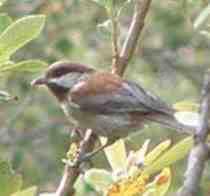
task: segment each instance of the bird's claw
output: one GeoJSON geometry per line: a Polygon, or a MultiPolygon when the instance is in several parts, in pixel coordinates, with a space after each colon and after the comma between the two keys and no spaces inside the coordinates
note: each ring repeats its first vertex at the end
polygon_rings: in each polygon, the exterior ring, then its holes
{"type": "Polygon", "coordinates": [[[73,160],[67,160],[65,159],[62,161],[70,167],[77,167],[82,163],[88,161],[89,161],[92,156],[91,153],[88,153],[88,154],[81,156],[73,160]]]}
{"type": "Polygon", "coordinates": [[[102,148],[98,148],[100,149],[97,149],[94,151],[87,153],[84,155],[79,155],[76,159],[72,161],[68,161],[68,162],[67,164],[72,167],[75,167],[79,165],[84,162],[87,162],[88,161],[100,151],[102,150],[102,148]]]}
{"type": "Polygon", "coordinates": [[[106,143],[106,144],[101,146],[95,150],[91,152],[87,153],[84,155],[78,156],[77,160],[77,164],[81,164],[80,163],[88,161],[93,157],[99,152],[102,151],[106,146],[107,148],[108,143],[106,143]]]}
{"type": "Polygon", "coordinates": [[[79,164],[83,163],[81,162],[86,162],[90,160],[95,154],[94,152],[89,152],[91,153],[87,153],[84,155],[79,156],[76,162],[79,164]]]}

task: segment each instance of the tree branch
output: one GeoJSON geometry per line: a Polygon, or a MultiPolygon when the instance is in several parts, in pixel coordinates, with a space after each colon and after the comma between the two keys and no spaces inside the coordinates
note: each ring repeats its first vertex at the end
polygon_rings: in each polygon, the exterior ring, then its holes
{"type": "Polygon", "coordinates": [[[122,76],[129,62],[132,57],[137,45],[139,39],[140,33],[141,33],[144,26],[144,21],[150,6],[152,0],[136,0],[135,10],[129,30],[128,34],[124,43],[117,62],[115,62],[115,64],[112,68],[112,72],[118,74],[122,76]]]}
{"type": "MultiPolygon", "coordinates": [[[[74,189],[73,187],[75,182],[77,178],[80,174],[81,173],[80,169],[80,165],[81,163],[76,161],[76,162],[73,167],[70,164],[66,163],[64,170],[64,172],[62,178],[58,187],[55,194],[56,196],[60,196],[73,195],[74,193],[74,189]]],[[[95,137],[92,133],[92,130],[87,130],[84,138],[80,143],[78,158],[79,159],[80,157],[85,155],[86,153],[91,151],[94,147],[95,142],[95,137]]]]}
{"type": "MultiPolygon", "coordinates": [[[[120,55],[118,51],[117,23],[116,18],[112,18],[112,26],[113,24],[112,37],[113,58],[112,67],[112,72],[116,73],[122,76],[126,68],[129,61],[132,57],[138,42],[139,36],[143,28],[144,24],[144,20],[148,11],[151,1],[152,0],[136,0],[135,11],[129,30],[127,37],[125,41],[122,49],[120,53],[120,55]]],[[[66,194],[71,195],[73,195],[74,191],[74,190],[73,186],[77,178],[80,174],[80,163],[76,163],[73,167],[67,164],[65,166],[64,173],[56,192],[56,196],[65,196],[66,194]]],[[[94,144],[95,137],[87,134],[85,139],[81,141],[79,157],[84,155],[85,153],[91,151],[89,150],[93,148],[94,144]]]]}
{"type": "Polygon", "coordinates": [[[188,164],[187,169],[185,175],[185,180],[183,186],[179,191],[176,196],[197,196],[200,186],[200,182],[204,168],[205,168],[205,164],[209,157],[209,147],[207,143],[206,144],[206,140],[208,133],[208,120],[210,116],[210,71],[208,71],[205,77],[202,92],[202,99],[200,109],[200,113],[201,117],[199,126],[197,128],[196,132],[194,136],[194,146],[190,153],[188,160],[188,164]]]}

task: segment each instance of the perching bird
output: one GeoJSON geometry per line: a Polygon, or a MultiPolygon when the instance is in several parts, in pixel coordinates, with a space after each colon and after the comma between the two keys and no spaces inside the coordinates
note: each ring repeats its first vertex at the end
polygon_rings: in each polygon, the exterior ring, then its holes
{"type": "Polygon", "coordinates": [[[56,62],[47,69],[43,76],[31,82],[33,86],[46,85],[58,100],[64,112],[83,128],[90,128],[98,136],[104,136],[108,138],[108,142],[106,146],[116,141],[117,139],[125,137],[129,134],[141,129],[145,123],[150,121],[157,122],[166,126],[186,132],[191,131],[192,127],[188,127],[181,124],[174,118],[174,109],[169,106],[158,97],[145,90],[138,84],[134,82],[125,80],[119,76],[108,72],[98,72],[91,68],[85,65],[78,64],[67,62],[56,62]]]}

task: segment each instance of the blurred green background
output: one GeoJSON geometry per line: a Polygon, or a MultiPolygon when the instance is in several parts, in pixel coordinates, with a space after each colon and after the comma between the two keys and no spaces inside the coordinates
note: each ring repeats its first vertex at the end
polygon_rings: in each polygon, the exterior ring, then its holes
{"type": "MultiPolygon", "coordinates": [[[[189,1],[164,0],[166,1],[153,1],[136,53],[126,72],[125,77],[138,82],[158,95],[164,100],[171,104],[184,100],[198,102],[200,97],[200,91],[204,72],[209,66],[210,40],[193,29],[193,22],[205,5],[205,1],[193,0],[189,1]]],[[[19,97],[19,101],[1,104],[0,115],[1,126],[0,131],[0,150],[1,156],[12,161],[13,167],[16,171],[22,174],[26,186],[31,185],[38,185],[42,191],[54,191],[62,175],[63,164],[61,160],[64,156],[69,146],[70,131],[66,120],[54,97],[50,96],[46,89],[32,89],[29,82],[38,75],[15,72],[5,75],[0,84],[1,89],[19,97]]],[[[91,0],[10,0],[1,8],[1,12],[6,12],[14,19],[31,14],[47,14],[47,23],[40,37],[17,52],[13,59],[18,60],[33,58],[38,58],[50,64],[55,61],[65,59],[90,65],[98,69],[110,70],[111,58],[111,47],[110,34],[97,26],[107,20],[106,11],[91,0]]],[[[146,138],[150,138],[153,145],[169,138],[175,142],[184,137],[171,130],[155,125],[150,125],[142,131],[127,139],[128,149],[138,149],[146,138]]],[[[121,44],[126,35],[133,11],[133,5],[131,2],[122,12],[120,19],[121,44]]],[[[182,182],[186,159],[172,167],[174,176],[173,189],[177,189],[182,182]]],[[[110,167],[102,153],[92,162],[99,168],[110,167]]],[[[210,173],[205,170],[205,188],[208,189],[210,180],[210,173]]]]}

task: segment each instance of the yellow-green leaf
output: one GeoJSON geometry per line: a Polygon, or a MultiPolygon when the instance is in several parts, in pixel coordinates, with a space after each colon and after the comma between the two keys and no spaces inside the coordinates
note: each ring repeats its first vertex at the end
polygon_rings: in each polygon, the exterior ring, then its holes
{"type": "Polygon", "coordinates": [[[111,146],[108,147],[104,150],[107,158],[112,169],[114,171],[124,170],[126,167],[126,158],[127,160],[126,151],[124,140],[120,139],[111,146]]]}
{"type": "Polygon", "coordinates": [[[150,165],[146,166],[144,170],[143,169],[143,173],[150,175],[154,174],[154,173],[159,171],[164,168],[169,166],[179,160],[183,159],[189,152],[192,147],[193,143],[193,139],[192,137],[188,137],[179,142],[171,148],[160,157],[154,162],[150,165]]]}
{"type": "Polygon", "coordinates": [[[194,102],[188,101],[180,101],[182,102],[178,102],[173,105],[174,109],[181,112],[183,111],[194,112],[198,112],[199,108],[199,104],[194,102]]]}
{"type": "Polygon", "coordinates": [[[144,165],[149,165],[153,163],[159,156],[169,148],[171,144],[171,140],[167,140],[163,142],[156,146],[152,151],[147,154],[144,161],[144,165]]]}

